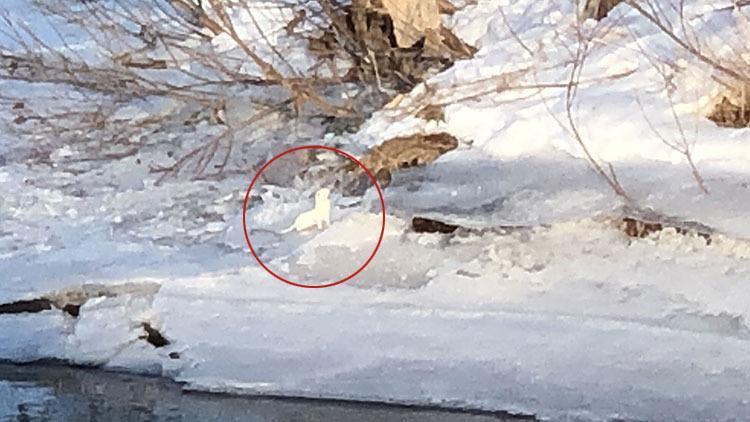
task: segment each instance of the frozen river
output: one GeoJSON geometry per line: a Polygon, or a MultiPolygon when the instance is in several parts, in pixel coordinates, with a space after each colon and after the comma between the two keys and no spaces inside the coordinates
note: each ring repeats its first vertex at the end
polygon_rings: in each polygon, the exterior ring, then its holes
{"type": "Polygon", "coordinates": [[[96,370],[48,365],[22,365],[0,364],[0,421],[25,421],[40,420],[63,421],[257,421],[379,421],[488,422],[530,420],[505,416],[501,414],[485,414],[363,403],[350,403],[338,401],[291,399],[183,392],[179,384],[164,379],[96,370]]]}

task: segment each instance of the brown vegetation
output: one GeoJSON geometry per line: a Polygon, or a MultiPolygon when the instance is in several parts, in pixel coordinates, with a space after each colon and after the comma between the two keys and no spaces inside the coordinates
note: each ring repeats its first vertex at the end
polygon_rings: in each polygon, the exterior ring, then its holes
{"type": "Polygon", "coordinates": [[[731,98],[728,96],[722,96],[721,100],[715,105],[712,111],[708,114],[707,118],[722,127],[735,128],[746,128],[750,126],[750,99],[746,98],[731,98]]]}
{"type": "MultiPolygon", "coordinates": [[[[226,172],[249,172],[257,162],[229,170],[231,153],[249,148],[256,139],[247,140],[248,129],[281,120],[322,118],[358,123],[399,91],[408,91],[417,83],[451,65],[455,59],[470,57],[474,50],[439,24],[439,12],[455,12],[437,0],[423,21],[412,21],[414,28],[408,29],[403,18],[394,20],[396,3],[356,1],[345,8],[334,0],[307,2],[283,0],[273,7],[292,17],[279,25],[288,37],[283,41],[261,29],[262,11],[254,0],[239,0],[234,2],[171,0],[156,4],[123,0],[111,2],[53,2],[33,0],[33,5],[49,17],[63,45],[51,45],[23,23],[0,12],[0,26],[5,36],[0,44],[0,78],[36,85],[56,84],[71,95],[60,95],[47,91],[32,101],[8,95],[0,99],[12,112],[6,127],[19,137],[29,139],[26,155],[30,164],[50,163],[50,154],[64,144],[72,149],[74,157],[55,164],[67,167],[134,156],[154,142],[177,142],[175,158],[168,164],[149,165],[152,173],[161,174],[158,183],[186,172],[194,179],[223,177],[226,172]],[[288,59],[295,38],[306,39],[319,61],[309,69],[298,69],[288,59]],[[117,118],[118,112],[134,102],[160,98],[170,105],[157,112],[145,115],[117,118]],[[235,97],[244,95],[257,99],[240,118],[227,122],[227,104],[235,97]],[[73,28],[91,43],[91,56],[79,54],[65,36],[73,28]],[[204,124],[213,127],[194,142],[179,135],[204,124]],[[247,37],[248,28],[260,34],[256,40],[247,37]],[[238,13],[244,13],[251,20],[238,20],[238,13]],[[342,99],[339,91],[356,92],[342,99]],[[226,48],[216,48],[217,37],[226,48]]],[[[414,11],[421,11],[422,3],[416,2],[414,11]]]]}

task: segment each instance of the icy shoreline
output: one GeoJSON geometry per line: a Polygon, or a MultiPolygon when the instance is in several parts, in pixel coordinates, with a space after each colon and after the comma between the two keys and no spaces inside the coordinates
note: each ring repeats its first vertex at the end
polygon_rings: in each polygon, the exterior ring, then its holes
{"type": "MultiPolygon", "coordinates": [[[[370,401],[531,413],[554,420],[607,420],[613,418],[649,420],[731,420],[750,411],[741,385],[747,385],[749,340],[714,334],[647,326],[632,322],[521,313],[431,309],[374,304],[335,305],[335,313],[329,304],[252,301],[242,303],[250,311],[209,316],[188,311],[196,300],[176,292],[164,291],[154,304],[162,313],[162,330],[177,341],[173,346],[182,352],[183,368],[164,371],[163,375],[185,383],[188,389],[246,394],[370,401]]],[[[113,369],[152,373],[170,365],[164,353],[135,344],[104,365],[113,369]]],[[[48,315],[44,317],[20,317],[6,322],[20,329],[38,327],[33,336],[55,335],[54,329],[40,332],[38,328],[55,320],[58,330],[67,324],[64,318],[48,315]]],[[[77,331],[79,352],[89,343],[101,343],[103,331],[113,336],[117,321],[110,321],[98,330],[87,330],[91,338],[77,331]]],[[[114,312],[115,309],[83,309],[80,325],[114,312]]],[[[234,299],[205,299],[204,309],[233,306],[234,299]]],[[[106,352],[101,349],[74,359],[80,363],[106,352]]],[[[23,352],[27,357],[32,339],[27,339],[23,352]]]]}
{"type": "MultiPolygon", "coordinates": [[[[382,271],[365,272],[359,283],[313,292],[282,285],[254,265],[187,276],[132,278],[127,282],[160,284],[157,293],[91,300],[81,307],[77,320],[58,311],[0,317],[0,357],[17,361],[55,358],[165,376],[185,383],[188,389],[235,393],[378,401],[517,412],[560,420],[654,419],[727,420],[750,413],[742,386],[750,382],[750,336],[744,318],[747,267],[724,254],[722,246],[700,246],[697,239],[669,233],[631,243],[614,229],[593,222],[554,226],[523,240],[515,236],[479,237],[441,245],[436,235],[418,235],[411,247],[419,254],[447,261],[427,281],[387,289],[376,281],[382,271]],[[153,323],[173,344],[157,350],[140,338],[144,319],[153,323]],[[705,279],[724,273],[721,293],[697,289],[705,279]],[[456,260],[479,253],[488,255],[461,263],[456,260]],[[567,243],[579,245],[563,254],[560,246],[567,243]],[[570,267],[569,255],[579,257],[576,268],[570,267]],[[605,251],[601,245],[620,243],[619,247],[605,251]],[[568,282],[558,282],[568,270],[568,282]],[[513,278],[499,284],[505,273],[513,278]],[[673,276],[690,273],[690,279],[673,276]],[[495,244],[495,253],[485,249],[495,244]],[[176,351],[180,359],[168,357],[176,351]]],[[[404,252],[397,233],[388,234],[379,266],[404,252]]],[[[244,253],[231,256],[251,260],[244,253]]]]}

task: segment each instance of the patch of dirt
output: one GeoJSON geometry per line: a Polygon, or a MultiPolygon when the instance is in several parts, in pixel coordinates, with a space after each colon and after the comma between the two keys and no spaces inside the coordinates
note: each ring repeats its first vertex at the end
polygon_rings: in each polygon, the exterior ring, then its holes
{"type": "Polygon", "coordinates": [[[160,285],[156,283],[126,283],[118,285],[108,285],[91,283],[78,286],[47,294],[44,297],[50,300],[54,306],[60,309],[65,309],[65,307],[79,307],[86,303],[89,299],[101,297],[116,297],[126,295],[146,296],[155,294],[159,290],[160,285]]]}
{"type": "Polygon", "coordinates": [[[80,309],[81,305],[67,304],[62,307],[62,311],[65,312],[71,316],[77,318],[80,314],[80,309]]]}
{"type": "Polygon", "coordinates": [[[644,238],[667,229],[674,229],[678,234],[687,235],[694,235],[704,239],[707,245],[711,244],[713,235],[715,230],[710,227],[695,221],[688,221],[675,217],[668,216],[651,209],[640,209],[627,207],[622,210],[622,217],[619,218],[616,223],[623,232],[630,237],[640,238],[644,238]]]}
{"type": "MultiPolygon", "coordinates": [[[[37,299],[25,300],[2,304],[0,304],[0,315],[5,314],[36,313],[48,310],[51,310],[57,306],[50,299],[44,298],[37,299]]],[[[57,308],[73,317],[77,318],[80,313],[80,305],[73,305],[69,304],[59,308],[57,308]]]]}
{"type": "Polygon", "coordinates": [[[707,118],[716,124],[721,127],[736,128],[745,128],[750,126],[750,101],[743,101],[741,99],[732,99],[725,95],[714,107],[707,118]]]}
{"type": "Polygon", "coordinates": [[[445,112],[444,107],[437,105],[427,105],[420,110],[416,113],[416,117],[420,118],[427,121],[440,121],[445,122],[445,112]]]}
{"type": "Polygon", "coordinates": [[[150,323],[144,322],[142,326],[146,334],[141,337],[156,348],[164,347],[172,343],[166,338],[162,335],[160,331],[152,327],[150,323]]]}
{"type": "Polygon", "coordinates": [[[40,299],[25,300],[2,304],[0,304],[0,315],[5,314],[34,313],[50,310],[53,308],[51,301],[47,299],[42,298],[40,299]]]}
{"type": "MultiPolygon", "coordinates": [[[[375,175],[378,182],[383,188],[388,186],[393,172],[402,169],[425,166],[446,153],[458,148],[458,140],[453,136],[447,133],[426,134],[418,134],[390,139],[373,148],[359,160],[375,175]]],[[[366,174],[354,163],[348,163],[344,170],[354,175],[353,180],[345,183],[344,190],[348,195],[361,195],[371,184],[366,174]]]]}
{"type": "Polygon", "coordinates": [[[36,313],[56,308],[75,318],[79,317],[81,308],[90,298],[105,297],[114,297],[122,295],[153,295],[159,290],[160,285],[153,283],[126,283],[119,285],[85,284],[80,286],[55,292],[50,292],[37,299],[22,300],[4,304],[0,304],[0,314],[36,313]]]}
{"type": "Polygon", "coordinates": [[[412,229],[418,233],[438,233],[447,234],[454,233],[459,227],[458,225],[454,225],[431,219],[420,217],[414,217],[412,220],[412,229]]]}
{"type": "Polygon", "coordinates": [[[671,222],[645,221],[630,217],[624,217],[621,222],[620,227],[624,233],[630,237],[641,238],[645,238],[655,233],[658,233],[666,229],[674,229],[678,234],[687,235],[695,235],[704,239],[709,246],[712,241],[711,233],[707,231],[703,231],[688,227],[691,222],[671,222]]]}
{"type": "Polygon", "coordinates": [[[462,236],[469,235],[475,235],[479,236],[490,233],[501,235],[507,235],[513,233],[533,231],[536,227],[549,227],[545,225],[538,226],[524,225],[503,225],[480,227],[471,227],[450,222],[438,220],[433,218],[415,216],[412,218],[411,227],[414,232],[421,233],[436,233],[462,236]]]}
{"type": "MultiPolygon", "coordinates": [[[[633,238],[645,238],[669,229],[673,230],[677,233],[686,236],[695,236],[703,239],[708,246],[712,243],[715,230],[698,222],[681,220],[677,218],[662,215],[650,210],[634,210],[626,210],[622,217],[610,219],[605,219],[609,224],[613,224],[626,235],[633,238]]],[[[505,234],[527,230],[533,230],[536,226],[495,226],[478,228],[465,226],[432,218],[414,216],[411,222],[411,229],[418,233],[432,233],[466,235],[464,234],[481,235],[488,233],[505,234]]]]}
{"type": "Polygon", "coordinates": [[[413,167],[423,166],[431,163],[444,154],[458,148],[458,140],[450,134],[444,132],[424,135],[418,134],[394,138],[386,141],[374,148],[362,158],[363,164],[376,172],[382,169],[386,169],[391,171],[413,167]]]}

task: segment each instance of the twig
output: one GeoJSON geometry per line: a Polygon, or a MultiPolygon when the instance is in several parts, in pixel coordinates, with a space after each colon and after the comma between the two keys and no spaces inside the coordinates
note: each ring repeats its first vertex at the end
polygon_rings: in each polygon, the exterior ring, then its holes
{"type": "Polygon", "coordinates": [[[581,135],[573,114],[573,106],[577,91],[578,83],[582,71],[588,54],[588,42],[577,27],[577,39],[578,39],[575,56],[571,69],[568,85],[566,89],[565,104],[566,114],[571,132],[575,140],[579,145],[584,153],[588,162],[593,168],[606,182],[615,193],[623,198],[628,202],[633,202],[614,175],[614,169],[609,165],[612,172],[612,176],[608,175],[591,153],[588,148],[581,135]]]}

